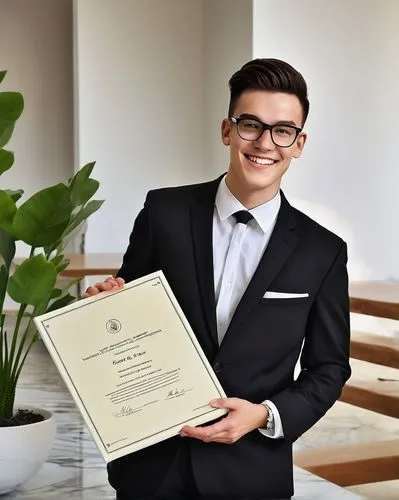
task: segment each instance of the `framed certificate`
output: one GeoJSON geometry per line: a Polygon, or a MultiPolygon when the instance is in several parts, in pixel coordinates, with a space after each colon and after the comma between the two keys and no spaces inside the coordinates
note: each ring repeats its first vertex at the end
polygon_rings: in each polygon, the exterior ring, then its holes
{"type": "Polygon", "coordinates": [[[196,426],[223,416],[227,410],[213,408],[208,404],[212,399],[226,397],[224,392],[171,290],[163,274],[159,271],[134,281],[114,292],[103,292],[52,312],[36,317],[35,323],[57,367],[76,403],[100,451],[107,462],[176,435],[184,425],[196,426]]]}

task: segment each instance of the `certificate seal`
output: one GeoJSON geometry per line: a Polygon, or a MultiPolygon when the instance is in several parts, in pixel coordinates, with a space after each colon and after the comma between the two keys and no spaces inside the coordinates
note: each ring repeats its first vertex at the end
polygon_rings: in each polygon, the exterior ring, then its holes
{"type": "Polygon", "coordinates": [[[122,326],[119,320],[115,319],[111,319],[107,321],[106,326],[107,331],[112,334],[116,334],[117,333],[121,330],[122,326]]]}

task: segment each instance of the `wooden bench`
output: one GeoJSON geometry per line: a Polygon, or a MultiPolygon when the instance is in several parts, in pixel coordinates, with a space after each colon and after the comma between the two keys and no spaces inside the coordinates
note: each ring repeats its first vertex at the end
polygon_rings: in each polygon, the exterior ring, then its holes
{"type": "Polygon", "coordinates": [[[343,487],[347,486],[399,479],[399,438],[395,440],[342,445],[315,449],[308,449],[299,451],[294,454],[294,464],[318,476],[343,487]]]}
{"type": "Polygon", "coordinates": [[[362,332],[352,331],[351,334],[351,349],[350,354],[352,358],[394,368],[399,368],[399,338],[389,337],[362,332]]]}

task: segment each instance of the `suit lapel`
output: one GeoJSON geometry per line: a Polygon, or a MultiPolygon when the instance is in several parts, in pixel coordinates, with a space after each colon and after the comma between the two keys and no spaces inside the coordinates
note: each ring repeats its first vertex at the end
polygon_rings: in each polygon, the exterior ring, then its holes
{"type": "Polygon", "coordinates": [[[207,323],[210,336],[217,347],[217,342],[216,304],[214,288],[213,251],[212,235],[213,233],[213,220],[214,206],[217,189],[223,176],[213,181],[199,186],[198,195],[192,205],[191,210],[192,230],[197,276],[204,313],[207,323]]]}
{"type": "Polygon", "coordinates": [[[293,251],[298,242],[295,219],[292,209],[282,192],[281,193],[281,206],[273,232],[268,245],[252,278],[240,302],[237,307],[225,336],[238,325],[262,297],[267,290],[270,284],[277,275],[293,251]]]}

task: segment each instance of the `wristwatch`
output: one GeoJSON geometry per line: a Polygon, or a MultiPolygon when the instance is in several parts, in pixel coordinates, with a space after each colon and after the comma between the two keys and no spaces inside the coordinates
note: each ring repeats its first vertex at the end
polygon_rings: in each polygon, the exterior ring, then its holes
{"type": "Polygon", "coordinates": [[[274,432],[275,428],[275,423],[273,411],[267,403],[263,403],[266,408],[267,408],[268,412],[268,416],[266,425],[265,429],[268,431],[274,432]]]}

